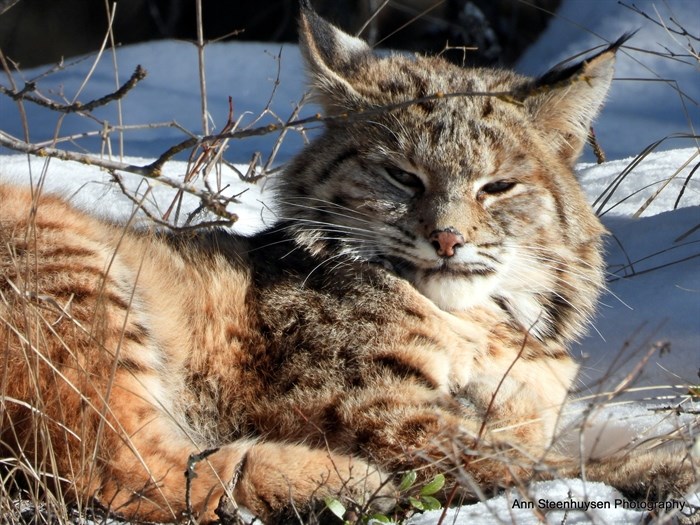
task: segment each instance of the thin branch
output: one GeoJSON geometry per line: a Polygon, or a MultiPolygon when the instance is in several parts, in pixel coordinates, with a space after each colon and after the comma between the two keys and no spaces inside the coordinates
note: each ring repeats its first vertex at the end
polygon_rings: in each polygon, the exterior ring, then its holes
{"type": "Polygon", "coordinates": [[[296,128],[313,123],[331,123],[359,121],[376,115],[401,109],[424,102],[441,99],[476,96],[483,97],[494,97],[518,105],[525,99],[538,91],[538,89],[533,88],[524,90],[498,91],[487,92],[475,91],[445,93],[439,92],[419,98],[392,104],[330,116],[316,115],[279,124],[273,124],[196,138],[191,138],[173,146],[164,152],[158,159],[148,166],[149,169],[158,170],[168,161],[177,154],[203,143],[218,141],[225,138],[240,139],[256,136],[261,136],[275,132],[281,132],[290,128],[296,128]]]}
{"type": "Polygon", "coordinates": [[[42,157],[55,158],[66,161],[73,161],[88,165],[93,165],[110,170],[116,170],[123,171],[139,175],[154,177],[155,175],[146,167],[139,166],[97,157],[91,155],[74,152],[51,147],[40,146],[20,140],[0,130],[0,145],[16,151],[42,157]]]}
{"type": "Polygon", "coordinates": [[[191,503],[191,484],[193,479],[197,477],[197,475],[194,470],[197,464],[216,452],[218,452],[219,448],[206,449],[200,453],[194,453],[189,456],[187,464],[187,468],[184,474],[186,479],[185,495],[186,503],[186,516],[188,519],[189,523],[196,524],[197,522],[194,515],[191,503]]]}
{"type": "Polygon", "coordinates": [[[200,87],[201,107],[202,131],[204,135],[209,135],[209,129],[207,99],[206,78],[204,52],[205,47],[203,27],[202,0],[196,0],[197,43],[199,80],[200,87]]]}
{"type": "Polygon", "coordinates": [[[414,22],[423,18],[429,13],[446,2],[446,0],[441,0],[429,6],[422,11],[418,13],[412,18],[402,25],[390,33],[380,40],[373,44],[373,48],[379,45],[383,42],[404,29],[408,26],[414,23],[414,22]]]}
{"type": "Polygon", "coordinates": [[[635,12],[649,21],[663,28],[672,33],[674,33],[680,36],[685,36],[694,40],[700,41],[700,37],[691,34],[671,17],[668,19],[672,22],[678,26],[681,30],[676,30],[669,27],[658,20],[653,18],[639,8],[634,4],[628,5],[621,1],[618,1],[618,4],[622,6],[635,12]]]}
{"type": "Polygon", "coordinates": [[[139,64],[129,79],[116,91],[104,96],[84,104],[77,102],[69,104],[60,104],[28,94],[36,90],[36,85],[32,82],[27,82],[21,90],[13,90],[0,85],[0,93],[8,96],[15,101],[26,100],[54,111],[62,113],[89,112],[97,108],[121,99],[141,81],[146,77],[147,73],[139,64]]]}
{"type": "Polygon", "coordinates": [[[149,123],[143,124],[111,125],[105,121],[101,129],[97,130],[82,132],[40,142],[34,142],[33,144],[38,147],[53,146],[65,142],[73,142],[77,140],[92,137],[107,135],[113,132],[120,132],[139,130],[157,129],[164,128],[174,128],[186,135],[194,136],[189,130],[175,121],[149,123]]]}
{"type": "MultiPolygon", "coordinates": [[[[184,232],[198,229],[214,227],[230,227],[234,222],[230,220],[221,220],[205,221],[192,225],[178,226],[171,223],[158,217],[148,210],[148,208],[143,204],[143,200],[137,198],[129,192],[125,186],[121,177],[116,172],[112,172],[112,178],[119,187],[123,195],[127,197],[148,219],[154,223],[168,228],[173,231],[184,232]]],[[[203,203],[198,209],[200,212],[207,207],[203,203]]]]}
{"type": "Polygon", "coordinates": [[[4,146],[14,150],[42,157],[56,158],[66,161],[72,161],[103,168],[111,172],[118,171],[136,174],[147,178],[156,179],[160,182],[172,188],[181,190],[202,200],[208,209],[225,220],[233,222],[239,219],[237,215],[226,210],[226,203],[224,198],[217,199],[207,191],[199,190],[193,186],[162,175],[161,171],[153,172],[150,168],[110,160],[89,155],[48,147],[39,147],[16,139],[0,131],[0,146],[4,146]]]}
{"type": "MultiPolygon", "coordinates": [[[[28,142],[29,138],[28,121],[25,108],[22,99],[16,100],[24,133],[25,140],[28,142]]],[[[0,50],[0,63],[8,78],[10,84],[13,90],[17,91],[16,85],[7,60],[1,49],[0,50]]],[[[21,93],[27,86],[20,91],[21,93]]],[[[0,85],[0,89],[4,88],[0,85]]]]}
{"type": "MultiPolygon", "coordinates": [[[[110,16],[110,9],[109,0],[105,0],[105,6],[107,13],[109,22],[107,32],[107,37],[109,38],[112,58],[112,63],[114,74],[115,87],[119,90],[119,70],[117,56],[117,46],[115,42],[114,31],[114,18],[116,14],[117,3],[115,2],[110,16]]],[[[124,135],[122,131],[118,132],[119,154],[120,159],[124,157],[124,135]]],[[[121,99],[117,99],[117,111],[118,125],[123,126],[123,112],[121,99]]],[[[111,155],[111,150],[108,133],[103,133],[103,140],[109,148],[111,155]]],[[[105,127],[108,125],[105,122],[105,127]]]]}

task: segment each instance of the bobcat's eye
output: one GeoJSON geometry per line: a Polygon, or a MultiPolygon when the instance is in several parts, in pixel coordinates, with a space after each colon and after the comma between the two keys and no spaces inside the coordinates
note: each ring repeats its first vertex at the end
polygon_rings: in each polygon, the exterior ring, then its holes
{"type": "Polygon", "coordinates": [[[477,197],[483,197],[486,195],[494,195],[506,193],[510,190],[517,184],[516,181],[510,180],[499,180],[492,182],[488,183],[481,187],[477,194],[477,197]]]}
{"type": "Polygon", "coordinates": [[[424,190],[424,185],[422,180],[418,176],[414,174],[395,167],[386,166],[384,169],[391,179],[402,187],[407,188],[415,192],[420,192],[424,190]]]}

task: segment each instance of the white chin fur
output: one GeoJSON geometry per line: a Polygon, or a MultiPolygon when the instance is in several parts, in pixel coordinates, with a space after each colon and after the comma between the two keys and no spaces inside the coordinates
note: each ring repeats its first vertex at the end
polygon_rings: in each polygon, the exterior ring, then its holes
{"type": "Polygon", "coordinates": [[[490,301],[490,297],[499,282],[495,276],[479,276],[469,279],[448,276],[432,275],[427,277],[418,277],[414,286],[425,296],[431,300],[441,309],[447,311],[460,311],[476,306],[487,305],[490,301]]]}

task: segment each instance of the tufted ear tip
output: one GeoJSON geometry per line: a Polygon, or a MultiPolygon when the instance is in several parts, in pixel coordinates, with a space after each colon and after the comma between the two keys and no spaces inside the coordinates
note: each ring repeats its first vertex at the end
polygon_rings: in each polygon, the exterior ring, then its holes
{"type": "Polygon", "coordinates": [[[555,67],[543,75],[524,86],[520,91],[520,98],[530,110],[536,121],[549,137],[551,143],[566,162],[572,164],[577,160],[587,139],[591,123],[602,107],[612,82],[617,50],[636,33],[625,34],[599,52],[584,60],[555,67]]]}
{"type": "Polygon", "coordinates": [[[351,106],[356,94],[352,86],[351,78],[353,73],[363,61],[372,56],[371,49],[366,42],[342,31],[317,14],[308,0],[302,0],[300,4],[301,10],[299,25],[300,50],[310,73],[310,83],[319,100],[329,110],[351,106]]]}
{"type": "Polygon", "coordinates": [[[311,66],[324,66],[338,72],[351,66],[360,57],[368,54],[372,51],[365,41],[350,35],[339,29],[318,15],[308,2],[302,2],[299,29],[301,49],[311,66]]]}
{"type": "Polygon", "coordinates": [[[614,42],[609,45],[602,53],[613,51],[615,54],[622,45],[635,36],[639,29],[635,29],[637,30],[626,32],[614,42]]]}
{"type": "Polygon", "coordinates": [[[299,3],[300,8],[299,31],[300,36],[304,34],[308,27],[309,27],[310,19],[316,18],[320,18],[311,4],[310,0],[300,0],[299,3]]]}
{"type": "Polygon", "coordinates": [[[604,63],[614,61],[617,52],[622,46],[626,42],[635,35],[637,31],[626,33],[600,51],[586,59],[575,62],[571,59],[569,59],[551,69],[535,80],[535,86],[551,86],[558,83],[570,81],[581,75],[587,68],[589,69],[593,64],[604,63]]]}

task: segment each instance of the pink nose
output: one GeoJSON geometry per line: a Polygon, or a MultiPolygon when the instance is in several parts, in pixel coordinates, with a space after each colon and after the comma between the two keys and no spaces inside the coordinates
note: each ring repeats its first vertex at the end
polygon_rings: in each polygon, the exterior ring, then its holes
{"type": "Polygon", "coordinates": [[[455,248],[460,247],[464,245],[464,236],[455,229],[451,227],[445,229],[432,232],[429,237],[429,240],[435,249],[438,255],[442,257],[452,257],[455,253],[455,248]]]}

